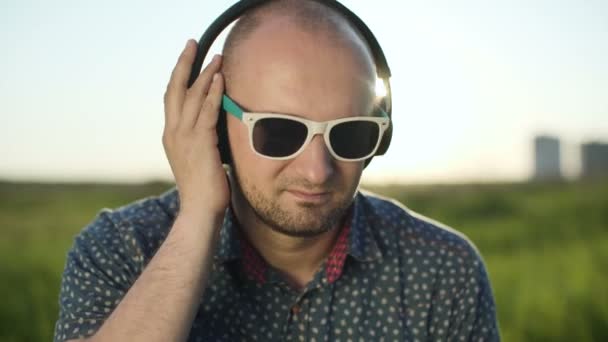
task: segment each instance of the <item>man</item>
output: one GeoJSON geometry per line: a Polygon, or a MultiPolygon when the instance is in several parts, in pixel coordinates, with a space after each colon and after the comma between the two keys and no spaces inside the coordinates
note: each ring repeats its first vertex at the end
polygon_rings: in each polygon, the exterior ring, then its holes
{"type": "Polygon", "coordinates": [[[61,310],[55,333],[55,341],[89,339],[95,341],[242,341],[427,340],[498,340],[494,303],[484,264],[474,247],[462,236],[417,215],[393,202],[356,192],[366,160],[348,161],[318,133],[289,156],[275,159],[259,138],[278,139],[279,132],[256,131],[251,120],[263,119],[265,113],[284,113],[294,120],[328,121],[363,116],[371,117],[375,107],[375,65],[365,42],[344,17],[315,1],[284,1],[267,4],[242,18],[227,39],[223,56],[216,56],[188,90],[187,81],[197,46],[189,40],[172,74],[165,97],[166,122],[163,141],[178,189],[111,211],[105,211],[78,236],[69,254],[60,295],[61,310]],[[233,163],[227,178],[217,147],[216,124],[221,103],[236,102],[226,121],[233,163]],[[252,114],[235,115],[244,108],[252,114]]]}

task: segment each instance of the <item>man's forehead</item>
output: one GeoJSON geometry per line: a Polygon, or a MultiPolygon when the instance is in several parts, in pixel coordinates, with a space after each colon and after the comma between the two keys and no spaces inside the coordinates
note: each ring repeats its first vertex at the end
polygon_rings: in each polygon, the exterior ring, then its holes
{"type": "Polygon", "coordinates": [[[246,87],[249,93],[259,90],[272,90],[276,93],[304,96],[308,95],[315,99],[326,98],[326,94],[334,93],[332,100],[339,100],[340,94],[343,98],[360,97],[362,93],[375,85],[375,68],[372,60],[363,47],[346,42],[337,42],[325,36],[321,36],[287,23],[283,19],[269,22],[259,27],[236,51],[240,59],[233,67],[234,76],[227,83],[229,92],[233,87],[241,88],[246,87]],[[232,81],[240,84],[228,84],[232,81]]]}
{"type": "MultiPolygon", "coordinates": [[[[330,31],[330,28],[313,28],[305,27],[293,21],[289,16],[279,15],[274,15],[258,25],[241,41],[229,51],[225,58],[224,71],[229,74],[233,72],[237,74],[243,71],[243,67],[251,66],[251,62],[255,60],[255,70],[263,70],[265,65],[271,63],[278,63],[288,56],[288,62],[295,63],[304,61],[313,65],[328,55],[332,54],[335,63],[343,63],[352,62],[357,64],[356,73],[363,79],[375,81],[376,74],[375,63],[367,45],[358,35],[355,31],[344,25],[336,31],[330,31]]],[[[230,87],[231,75],[227,75],[227,82],[230,87]]]]}

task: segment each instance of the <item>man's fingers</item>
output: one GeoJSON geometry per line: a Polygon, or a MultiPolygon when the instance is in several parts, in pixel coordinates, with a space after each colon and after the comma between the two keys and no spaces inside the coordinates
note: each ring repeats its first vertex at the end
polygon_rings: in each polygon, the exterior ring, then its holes
{"type": "Polygon", "coordinates": [[[208,91],[208,95],[204,101],[197,119],[195,126],[197,130],[215,129],[224,91],[224,81],[221,73],[217,72],[212,77],[212,82],[208,91]]]}
{"type": "Polygon", "coordinates": [[[187,90],[183,106],[181,119],[179,125],[188,128],[192,128],[195,124],[199,115],[201,106],[204,102],[210,87],[211,80],[214,74],[219,71],[221,64],[221,55],[215,55],[212,61],[207,65],[203,71],[197,78],[195,82],[190,89],[187,90]]]}
{"type": "Polygon", "coordinates": [[[190,39],[186,44],[186,45],[179,57],[176,65],[173,70],[164,96],[165,108],[165,125],[169,127],[175,127],[178,123],[184,100],[186,93],[188,80],[196,52],[196,43],[190,39]]]}

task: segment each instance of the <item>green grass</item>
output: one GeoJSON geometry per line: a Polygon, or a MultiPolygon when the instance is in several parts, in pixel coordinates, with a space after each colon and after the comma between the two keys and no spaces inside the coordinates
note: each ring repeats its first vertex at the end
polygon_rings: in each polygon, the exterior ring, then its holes
{"type": "MultiPolygon", "coordinates": [[[[376,187],[371,190],[396,198],[412,209],[464,232],[477,246],[483,255],[489,271],[497,304],[502,337],[506,341],[608,341],[608,249],[608,181],[583,183],[458,185],[424,186],[398,186],[376,187]]],[[[0,304],[0,341],[42,341],[51,339],[58,310],[57,297],[66,254],[76,233],[93,218],[101,208],[120,206],[139,198],[160,193],[167,189],[167,184],[128,185],[56,185],[0,183],[0,290],[4,297],[0,304]]]]}

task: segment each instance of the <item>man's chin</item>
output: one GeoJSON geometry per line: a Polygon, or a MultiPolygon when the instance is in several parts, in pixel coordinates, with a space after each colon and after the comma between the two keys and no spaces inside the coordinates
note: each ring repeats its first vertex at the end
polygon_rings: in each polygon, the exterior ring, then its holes
{"type": "Polygon", "coordinates": [[[279,226],[273,225],[268,225],[272,230],[276,232],[290,237],[299,238],[312,238],[317,237],[326,233],[331,230],[331,227],[329,228],[309,229],[311,228],[287,228],[279,226]]]}
{"type": "Polygon", "coordinates": [[[340,224],[344,215],[344,210],[339,208],[329,211],[325,208],[319,208],[318,206],[309,204],[298,204],[296,208],[291,210],[281,210],[285,215],[275,215],[268,217],[263,217],[263,221],[273,230],[288,236],[297,237],[315,237],[323,234],[331,230],[340,224]]]}
{"type": "Polygon", "coordinates": [[[333,229],[338,225],[334,224],[321,224],[318,222],[311,222],[311,225],[304,225],[272,224],[268,224],[269,228],[278,233],[288,236],[298,238],[313,238],[325,234],[333,229]]]}
{"type": "Polygon", "coordinates": [[[352,202],[337,198],[338,193],[334,191],[315,195],[316,193],[292,194],[288,191],[283,191],[275,197],[266,198],[253,186],[247,191],[242,193],[258,219],[273,231],[292,237],[314,237],[330,231],[341,223],[344,215],[352,202]]]}

